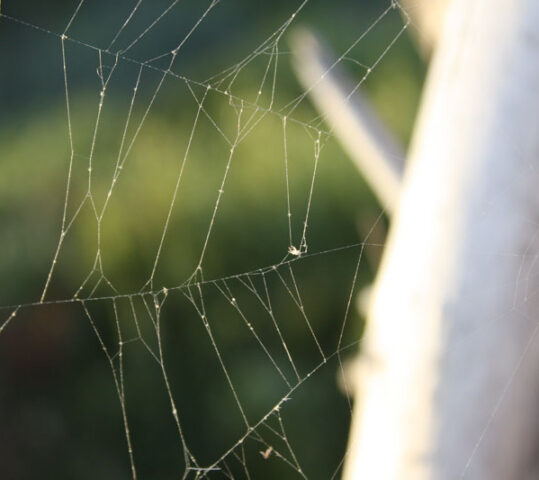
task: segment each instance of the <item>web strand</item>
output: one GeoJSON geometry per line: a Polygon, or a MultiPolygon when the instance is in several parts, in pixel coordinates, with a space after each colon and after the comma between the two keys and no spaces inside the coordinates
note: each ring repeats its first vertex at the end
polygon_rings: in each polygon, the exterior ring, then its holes
{"type": "MultiPolygon", "coordinates": [[[[178,0],[159,5],[139,0],[131,2],[128,10],[100,7],[107,48],[99,48],[100,38],[85,34],[87,17],[95,6],[83,0],[70,7],[68,20],[61,33],[2,12],[0,17],[28,35],[31,30],[52,41],[61,59],[57,72],[62,83],[65,158],[55,241],[48,258],[39,296],[0,307],[4,315],[0,335],[14,329],[20,316],[32,319],[49,307],[55,314],[70,306],[86,321],[115,399],[125,461],[131,479],[145,478],[150,433],[154,420],[165,443],[160,452],[182,478],[256,478],[258,472],[308,479],[316,475],[293,422],[304,414],[299,398],[318,392],[322,383],[330,384],[327,393],[346,404],[336,391],[333,368],[344,374],[343,359],[352,355],[360,340],[349,341],[347,329],[360,280],[364,249],[384,247],[368,240],[381,214],[363,242],[351,234],[344,240],[319,233],[325,214],[318,201],[326,158],[341,155],[331,143],[333,129],[305,106],[309,89],[300,93],[286,86],[290,72],[285,36],[307,9],[309,0],[301,0],[272,16],[273,30],[241,39],[241,53],[227,56],[225,66],[209,72],[193,60],[219,48],[203,44],[227,2],[211,0],[192,9],[178,0]],[[164,410],[163,423],[156,423],[160,412],[148,413],[149,421],[136,410],[142,406],[164,410]],[[331,310],[344,310],[343,322],[328,328],[331,310]],[[201,448],[200,439],[207,422],[212,433],[207,451],[201,448]],[[221,402],[231,407],[222,418],[213,418],[221,402]],[[243,239],[259,228],[258,238],[253,245],[243,239]],[[334,278],[326,279],[325,267],[336,273],[334,278]],[[213,394],[211,411],[204,403],[213,394]],[[162,32],[163,43],[152,44],[162,32]],[[201,374],[203,386],[192,379],[201,374]],[[173,434],[165,438],[166,425],[173,434]]],[[[351,51],[385,20],[397,4],[391,3],[351,42],[331,68],[344,61],[361,63],[351,51]]],[[[409,22],[388,40],[349,97],[393,48],[409,22]]],[[[214,33],[218,42],[232,41],[225,25],[214,33]]],[[[242,19],[235,11],[230,18],[242,19]]]]}

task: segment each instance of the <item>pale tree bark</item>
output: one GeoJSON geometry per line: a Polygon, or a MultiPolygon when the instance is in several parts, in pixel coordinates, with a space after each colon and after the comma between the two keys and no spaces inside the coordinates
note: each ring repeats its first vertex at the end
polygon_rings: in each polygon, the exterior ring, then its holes
{"type": "Polygon", "coordinates": [[[407,16],[411,19],[412,25],[412,32],[417,39],[421,50],[425,56],[429,56],[435,47],[440,35],[441,27],[443,25],[448,5],[451,0],[402,0],[402,4],[406,10],[407,16]]]}
{"type": "Polygon", "coordinates": [[[471,478],[490,480],[539,478],[539,294],[539,14],[538,0],[456,0],[451,4],[434,55],[410,152],[399,206],[395,214],[369,314],[366,334],[362,343],[363,373],[357,388],[354,416],[344,474],[345,479],[407,480],[471,478]]]}

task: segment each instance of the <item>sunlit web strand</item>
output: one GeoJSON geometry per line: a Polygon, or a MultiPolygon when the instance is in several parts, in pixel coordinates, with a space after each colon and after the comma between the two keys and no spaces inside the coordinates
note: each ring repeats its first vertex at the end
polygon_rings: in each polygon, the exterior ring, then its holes
{"type": "MultiPolygon", "coordinates": [[[[225,96],[235,101],[242,102],[246,108],[253,108],[276,116],[282,120],[285,116],[280,112],[263,107],[210,84],[195,80],[180,74],[160,68],[145,62],[137,60],[127,56],[104,49],[95,46],[65,35],[64,39],[82,47],[116,57],[120,60],[131,63],[146,69],[152,70],[197,86],[202,87],[225,96]]],[[[4,13],[0,13],[0,17],[39,31],[46,34],[62,39],[62,35],[31,23],[11,16],[4,13]]],[[[307,122],[304,122],[286,114],[287,120],[318,134],[329,135],[329,131],[314,127],[307,122]]]]}
{"type": "Polygon", "coordinates": [[[117,298],[132,298],[156,295],[165,291],[183,290],[200,284],[201,286],[225,280],[238,279],[236,278],[260,275],[270,272],[284,265],[295,262],[322,255],[325,255],[355,248],[370,247],[383,248],[386,244],[378,243],[372,243],[358,242],[355,243],[329,249],[322,251],[305,254],[300,257],[296,257],[249,271],[229,275],[213,279],[199,281],[168,287],[164,287],[154,290],[96,297],[74,298],[70,298],[55,300],[49,300],[42,302],[30,302],[19,304],[4,305],[0,306],[0,310],[10,310],[18,308],[23,308],[83,302],[91,302],[105,300],[111,300],[117,298]]]}

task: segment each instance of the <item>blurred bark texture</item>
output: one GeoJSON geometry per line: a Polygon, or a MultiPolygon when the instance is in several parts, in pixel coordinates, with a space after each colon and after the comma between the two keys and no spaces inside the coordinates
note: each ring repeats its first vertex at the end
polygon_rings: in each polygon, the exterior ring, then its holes
{"type": "Polygon", "coordinates": [[[409,480],[451,480],[461,478],[480,480],[539,479],[539,294],[539,0],[454,0],[449,6],[435,46],[399,199],[370,308],[366,334],[362,344],[362,374],[357,386],[354,415],[344,473],[344,479],[409,480]]]}

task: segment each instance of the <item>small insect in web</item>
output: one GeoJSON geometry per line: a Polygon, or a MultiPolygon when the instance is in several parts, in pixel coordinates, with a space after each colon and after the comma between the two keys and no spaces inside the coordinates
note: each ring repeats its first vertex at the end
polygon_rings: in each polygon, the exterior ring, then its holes
{"type": "Polygon", "coordinates": [[[263,460],[268,460],[273,451],[273,447],[271,446],[269,446],[265,451],[261,451],[259,452],[262,456],[265,459],[263,460]]]}
{"type": "Polygon", "coordinates": [[[288,247],[288,253],[294,256],[299,257],[300,257],[302,253],[301,250],[298,249],[294,246],[292,245],[288,247]]]}

